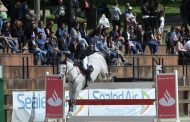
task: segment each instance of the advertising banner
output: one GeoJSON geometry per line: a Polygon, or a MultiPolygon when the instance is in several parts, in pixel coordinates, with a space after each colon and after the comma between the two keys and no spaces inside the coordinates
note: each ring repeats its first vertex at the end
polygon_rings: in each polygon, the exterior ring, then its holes
{"type": "Polygon", "coordinates": [[[64,93],[63,88],[63,81],[58,77],[60,76],[51,75],[53,76],[50,75],[46,76],[46,118],[63,118],[63,111],[64,113],[63,106],[63,96],[64,98],[63,91],[64,93]]]}
{"type": "MultiPolygon", "coordinates": [[[[74,115],[77,116],[156,116],[156,106],[154,105],[77,105],[74,110],[74,115]],[[88,113],[87,114],[87,115],[84,114],[88,113]]],[[[83,90],[82,94],[80,94],[78,99],[155,99],[155,89],[90,89],[88,90],[83,90]]],[[[68,107],[68,103],[66,103],[66,108],[68,107]]],[[[67,114],[68,109],[65,109],[65,110],[67,114]]],[[[68,96],[68,94],[66,91],[66,96],[68,96]]]]}
{"type": "Polygon", "coordinates": [[[157,77],[157,98],[158,102],[157,106],[158,118],[176,118],[176,93],[175,78],[175,74],[158,74],[157,77]]]}
{"type": "Polygon", "coordinates": [[[13,105],[12,118],[12,122],[40,122],[45,120],[45,91],[22,91],[24,92],[17,91],[13,91],[13,95],[12,93],[13,99],[13,105]]]}
{"type": "MultiPolygon", "coordinates": [[[[14,91],[13,94],[13,109],[12,118],[13,122],[28,122],[29,120],[34,121],[45,121],[46,96],[46,95],[45,91],[14,91]]],[[[156,116],[156,109],[155,104],[153,105],[101,105],[76,105],[74,109],[74,116],[156,116]]],[[[78,100],[83,99],[155,99],[155,89],[90,89],[88,90],[82,90],[79,95],[78,100]]],[[[65,104],[65,114],[67,114],[69,106],[67,101],[65,104]]],[[[67,90],[65,93],[65,99],[69,100],[69,93],[67,90]]]]}

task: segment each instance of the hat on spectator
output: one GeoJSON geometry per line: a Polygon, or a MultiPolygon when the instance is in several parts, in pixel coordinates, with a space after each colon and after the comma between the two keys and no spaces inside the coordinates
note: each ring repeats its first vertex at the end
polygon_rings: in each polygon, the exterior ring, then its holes
{"type": "Polygon", "coordinates": [[[131,5],[130,7],[129,5],[128,10],[132,10],[133,9],[131,5]]]}

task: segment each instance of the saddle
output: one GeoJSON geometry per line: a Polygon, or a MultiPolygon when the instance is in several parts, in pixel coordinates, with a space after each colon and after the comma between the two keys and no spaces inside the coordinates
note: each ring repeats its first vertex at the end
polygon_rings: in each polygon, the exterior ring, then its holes
{"type": "Polygon", "coordinates": [[[92,65],[89,65],[87,69],[88,70],[85,70],[81,61],[76,61],[78,62],[74,62],[76,63],[73,65],[78,66],[79,69],[82,74],[86,77],[86,81],[84,86],[82,90],[86,88],[88,86],[88,82],[90,82],[91,84],[92,80],[90,76],[91,72],[93,72],[94,69],[92,65]]]}

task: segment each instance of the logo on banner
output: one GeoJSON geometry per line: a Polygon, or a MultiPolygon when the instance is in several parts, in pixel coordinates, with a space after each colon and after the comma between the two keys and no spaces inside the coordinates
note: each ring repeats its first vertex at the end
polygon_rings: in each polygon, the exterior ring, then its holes
{"type": "Polygon", "coordinates": [[[160,105],[164,106],[168,107],[166,106],[171,106],[175,104],[175,99],[171,97],[171,96],[167,89],[166,90],[165,94],[164,92],[164,97],[162,97],[159,101],[160,105]]]}
{"type": "Polygon", "coordinates": [[[52,92],[52,97],[49,98],[48,101],[47,101],[50,106],[56,106],[54,107],[59,106],[63,103],[62,102],[61,97],[60,99],[56,91],[55,92],[55,88],[53,94],[52,92]]]}

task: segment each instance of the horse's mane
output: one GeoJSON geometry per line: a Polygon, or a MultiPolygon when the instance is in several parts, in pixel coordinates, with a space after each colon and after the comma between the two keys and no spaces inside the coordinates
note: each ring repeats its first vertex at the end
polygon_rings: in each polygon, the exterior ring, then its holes
{"type": "Polygon", "coordinates": [[[68,57],[66,61],[73,64],[74,62],[70,59],[68,57]]]}

